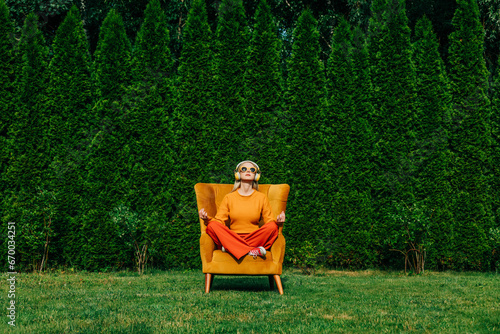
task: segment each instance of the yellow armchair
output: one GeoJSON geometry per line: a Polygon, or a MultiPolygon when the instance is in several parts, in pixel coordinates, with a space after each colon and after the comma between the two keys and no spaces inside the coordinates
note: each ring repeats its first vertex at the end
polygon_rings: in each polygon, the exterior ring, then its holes
{"type": "MultiPolygon", "coordinates": [[[[213,281],[214,275],[245,275],[268,276],[271,289],[273,289],[275,282],[280,294],[284,294],[280,276],[282,272],[282,266],[285,250],[285,239],[282,233],[283,225],[279,225],[279,233],[278,237],[264,258],[259,257],[256,259],[250,256],[245,256],[238,260],[230,254],[216,249],[216,245],[212,239],[206,232],[206,227],[200,218],[201,237],[200,238],[200,252],[202,263],[202,269],[205,274],[205,292],[209,293],[213,281]]],[[[234,185],[232,184],[219,184],[197,183],[195,187],[197,201],[198,211],[204,208],[209,216],[213,217],[217,214],[217,209],[225,195],[231,191],[234,185]]],[[[274,218],[283,211],[286,211],[286,205],[290,187],[286,184],[273,185],[269,184],[259,185],[259,191],[266,194],[269,200],[274,218]]],[[[229,221],[226,223],[229,228],[229,221]]]]}

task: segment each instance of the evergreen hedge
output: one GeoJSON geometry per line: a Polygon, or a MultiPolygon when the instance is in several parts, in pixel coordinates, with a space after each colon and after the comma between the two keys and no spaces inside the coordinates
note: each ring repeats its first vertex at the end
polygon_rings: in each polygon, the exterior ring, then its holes
{"type": "MultiPolygon", "coordinates": [[[[430,20],[423,18],[416,24],[413,45],[403,0],[378,0],[371,2],[372,14],[367,33],[341,19],[334,31],[326,71],[322,61],[317,22],[309,9],[303,11],[296,23],[291,54],[282,51],[281,41],[290,37],[278,29],[265,0],[260,1],[249,28],[241,0],[224,0],[218,9],[218,25],[212,37],[204,0],[193,0],[183,32],[178,72],[168,45],[172,43],[159,0],[151,0],[144,13],[144,20],[132,48],[119,13],[111,9],[102,25],[97,49],[91,60],[81,18],[74,6],[57,29],[50,55],[34,14],[28,16],[18,43],[11,38],[8,10],[0,2],[1,112],[1,211],[3,232],[8,221],[16,222],[16,267],[20,270],[38,270],[44,266],[67,266],[90,270],[142,267],[136,254],[148,255],[147,265],[162,268],[199,268],[199,223],[193,187],[196,182],[233,183],[233,169],[240,160],[255,160],[263,170],[262,183],[287,183],[291,185],[284,232],[287,242],[286,263],[309,271],[317,265],[348,268],[386,267],[403,268],[405,259],[394,249],[407,251],[411,240],[426,247],[428,269],[491,270],[498,268],[498,214],[499,108],[498,75],[490,87],[483,55],[483,35],[475,0],[459,0],[453,23],[448,70],[444,68],[430,20]],[[404,230],[412,228],[409,240],[404,230]]],[[[0,244],[6,252],[6,238],[0,244]]]]}

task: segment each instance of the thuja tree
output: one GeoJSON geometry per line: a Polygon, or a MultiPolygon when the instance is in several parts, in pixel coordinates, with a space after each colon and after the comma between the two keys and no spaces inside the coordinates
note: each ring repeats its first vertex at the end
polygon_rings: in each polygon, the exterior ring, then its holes
{"type": "Polygon", "coordinates": [[[454,249],[453,266],[458,269],[486,269],[489,251],[486,236],[494,221],[491,208],[492,193],[490,185],[491,163],[491,131],[489,121],[489,100],[487,96],[488,75],[483,56],[483,28],[479,19],[477,2],[473,0],[459,0],[452,22],[456,30],[450,35],[449,62],[449,73],[452,96],[452,103],[449,147],[452,155],[450,170],[450,179],[453,196],[450,200],[452,211],[454,215],[453,228],[454,249]]]}
{"type": "Polygon", "coordinates": [[[90,75],[91,71],[89,48],[81,17],[76,6],[73,6],[57,30],[52,47],[53,56],[49,65],[49,81],[48,92],[47,113],[50,117],[50,132],[49,141],[51,149],[50,154],[51,164],[52,186],[59,191],[57,210],[58,215],[53,222],[53,227],[58,237],[57,242],[51,249],[54,256],[59,256],[58,262],[70,261],[79,250],[73,246],[79,235],[79,229],[72,218],[76,217],[81,209],[78,204],[83,200],[81,192],[83,181],[83,173],[86,156],[86,149],[91,139],[92,134],[88,133],[92,100],[90,75]]]}
{"type": "Polygon", "coordinates": [[[239,161],[247,159],[252,160],[240,147],[243,140],[243,127],[248,125],[244,105],[244,77],[249,41],[249,31],[246,20],[242,0],[225,0],[220,3],[215,45],[214,66],[215,80],[213,97],[216,104],[216,109],[211,118],[210,123],[215,134],[213,142],[213,153],[212,164],[208,164],[213,173],[209,181],[226,183],[235,181],[231,171],[239,161]]]}
{"type": "Polygon", "coordinates": [[[416,70],[416,83],[417,99],[421,113],[415,132],[418,136],[416,149],[413,154],[418,161],[418,181],[415,191],[415,196],[423,200],[427,209],[432,214],[429,218],[429,232],[425,241],[428,245],[427,249],[429,266],[445,268],[447,260],[445,259],[452,257],[452,228],[453,214],[449,206],[450,188],[447,172],[450,160],[448,149],[448,129],[451,98],[447,76],[438,49],[438,42],[429,19],[424,16],[416,23],[415,34],[414,53],[413,57],[416,70]]]}
{"type": "MultiPolygon", "coordinates": [[[[374,149],[375,165],[377,178],[374,182],[373,191],[376,219],[375,230],[379,238],[376,242],[389,248],[394,247],[394,242],[387,237],[390,232],[399,229],[388,218],[398,201],[411,205],[415,201],[414,188],[417,181],[415,171],[417,161],[411,156],[414,150],[416,121],[419,117],[417,106],[415,102],[416,97],[415,88],[415,72],[412,60],[412,47],[410,43],[410,31],[405,11],[404,0],[389,0],[383,16],[385,28],[379,40],[377,70],[372,72],[372,82],[378,82],[374,86],[373,99],[378,101],[371,121],[374,129],[377,144],[374,149]],[[377,76],[373,77],[374,72],[377,76]]],[[[392,258],[387,252],[382,252],[382,259],[392,258]]]]}
{"type": "Polygon", "coordinates": [[[357,214],[352,216],[355,227],[359,226],[358,234],[361,240],[365,240],[366,244],[362,246],[359,241],[360,265],[373,267],[378,259],[377,255],[377,246],[373,239],[377,236],[373,233],[373,227],[375,223],[374,214],[373,187],[378,176],[376,171],[374,158],[372,154],[376,139],[371,117],[374,113],[371,94],[372,88],[370,77],[368,51],[365,36],[360,27],[356,27],[353,32],[352,46],[353,45],[351,57],[353,66],[353,75],[355,82],[353,93],[353,111],[357,133],[353,133],[351,138],[351,151],[354,159],[352,163],[356,168],[355,175],[351,173],[354,185],[350,185],[354,194],[352,197],[354,202],[350,206],[356,210],[357,214]]]}
{"type": "MultiPolygon", "coordinates": [[[[13,22],[10,17],[8,8],[3,0],[0,3],[0,175],[4,173],[7,167],[8,160],[7,143],[7,138],[8,130],[14,115],[13,109],[15,105],[12,103],[14,96],[15,62],[13,32],[13,22]]],[[[0,186],[0,195],[5,190],[3,186],[0,186]]]]}
{"type": "Polygon", "coordinates": [[[132,259],[132,250],[126,247],[119,237],[119,227],[116,219],[111,219],[114,208],[121,204],[130,207],[128,196],[130,185],[133,158],[131,148],[132,141],[126,136],[127,120],[129,113],[123,106],[130,100],[129,91],[125,88],[129,85],[130,51],[130,42],[126,36],[121,17],[116,11],[111,10],[102,24],[95,58],[94,71],[98,100],[92,109],[91,130],[93,134],[92,141],[88,148],[90,153],[87,157],[88,162],[85,164],[87,171],[84,179],[82,211],[75,222],[80,225],[80,238],[74,245],[79,249],[78,256],[73,263],[78,266],[93,270],[114,267],[125,266],[124,259],[132,259]]]}
{"type": "MultiPolygon", "coordinates": [[[[500,66],[496,71],[491,88],[492,93],[491,102],[491,122],[493,142],[493,148],[492,161],[493,171],[492,190],[494,191],[499,189],[500,185],[500,66]]],[[[500,225],[500,200],[499,195],[494,194],[492,207],[495,217],[495,224],[498,228],[500,225]]]]}
{"type": "Polygon", "coordinates": [[[34,14],[30,14],[25,20],[19,44],[19,61],[18,72],[15,89],[15,112],[8,134],[10,139],[8,150],[10,158],[8,169],[2,176],[2,181],[7,190],[2,199],[5,221],[11,221],[16,222],[16,266],[33,269],[38,269],[45,252],[45,233],[49,231],[48,227],[44,223],[44,215],[38,208],[37,195],[41,192],[52,192],[47,171],[49,163],[48,130],[49,119],[45,113],[46,91],[48,80],[47,68],[48,52],[44,39],[38,27],[38,17],[34,14]]]}
{"type": "Polygon", "coordinates": [[[253,29],[245,75],[245,102],[246,110],[243,127],[241,129],[244,133],[242,140],[242,149],[248,158],[258,163],[263,172],[260,182],[265,183],[284,183],[282,168],[282,161],[283,135],[282,128],[278,126],[278,122],[282,117],[282,80],[280,68],[280,42],[277,32],[276,25],[269,6],[266,1],[261,0],[257,8],[254,20],[255,24],[253,29]]]}
{"type": "Polygon", "coordinates": [[[328,106],[323,131],[326,136],[327,149],[328,154],[326,160],[328,170],[324,177],[331,190],[327,219],[329,242],[327,264],[354,267],[368,266],[373,263],[375,253],[372,247],[371,232],[371,195],[369,182],[364,182],[369,175],[369,169],[368,152],[370,148],[369,136],[370,132],[366,120],[366,104],[358,100],[356,94],[362,95],[367,92],[358,91],[359,87],[366,86],[366,75],[362,72],[366,67],[363,63],[366,59],[366,54],[362,46],[362,42],[353,47],[352,40],[351,27],[345,19],[341,19],[333,34],[332,49],[328,62],[327,75],[328,106]]]}
{"type": "MultiPolygon", "coordinates": [[[[9,153],[8,137],[9,129],[15,116],[15,108],[14,97],[15,99],[14,85],[16,69],[13,34],[14,32],[13,23],[9,15],[9,9],[3,0],[0,0],[0,198],[5,199],[7,195],[7,183],[3,182],[2,177],[5,173],[8,167],[10,154],[9,153]]],[[[8,221],[4,217],[2,202],[0,199],[0,214],[1,220],[0,231],[7,237],[7,225],[8,221]]],[[[6,255],[7,249],[3,249],[5,239],[0,244],[0,248],[6,255]]]]}
{"type": "Polygon", "coordinates": [[[488,235],[492,251],[492,269],[498,270],[500,266],[500,241],[499,237],[500,227],[500,200],[498,192],[500,185],[500,66],[495,73],[494,80],[491,86],[492,90],[491,105],[491,122],[493,142],[493,152],[492,156],[493,176],[492,184],[493,198],[492,209],[495,216],[495,226],[488,230],[488,235]]]}
{"type": "Polygon", "coordinates": [[[128,151],[126,171],[129,178],[127,182],[129,211],[137,213],[137,242],[145,252],[142,256],[149,256],[152,261],[159,265],[164,262],[174,244],[165,244],[165,236],[172,233],[164,229],[172,225],[166,222],[172,214],[172,203],[169,190],[175,158],[172,152],[174,142],[169,124],[171,122],[173,101],[172,90],[172,66],[173,62],[169,46],[170,41],[167,20],[158,0],[153,0],[147,5],[144,15],[144,19],[136,39],[132,62],[133,81],[121,103],[120,114],[125,115],[122,130],[126,141],[124,146],[128,151]]]}
{"type": "Polygon", "coordinates": [[[281,124],[286,130],[285,167],[284,172],[291,187],[288,203],[287,212],[290,217],[284,227],[284,231],[291,254],[287,261],[294,261],[300,265],[309,265],[315,260],[316,252],[321,253],[321,242],[324,242],[325,209],[330,206],[326,203],[330,200],[330,185],[326,184],[323,179],[325,170],[325,150],[320,127],[324,119],[324,110],[326,102],[324,67],[319,58],[320,47],[319,42],[319,34],[316,28],[317,23],[310,10],[306,8],[298,19],[294,33],[294,42],[289,63],[289,69],[287,97],[288,108],[281,124]]]}
{"type": "Polygon", "coordinates": [[[326,140],[328,154],[326,160],[328,171],[324,176],[326,182],[332,187],[332,197],[327,212],[328,235],[331,239],[330,245],[339,247],[332,250],[331,259],[335,259],[342,264],[347,259],[358,259],[358,255],[350,254],[352,249],[345,247],[344,240],[349,246],[351,241],[343,235],[354,235],[350,232],[344,233],[338,231],[350,231],[352,223],[348,207],[351,202],[348,198],[352,189],[347,189],[351,183],[350,177],[352,157],[351,144],[351,136],[355,127],[351,123],[351,119],[353,104],[353,87],[355,82],[351,57],[352,43],[352,35],[350,25],[345,19],[341,18],[339,24],[334,30],[331,44],[332,48],[327,62],[327,103],[325,122],[322,127],[326,140]]]}
{"type": "MultiPolygon", "coordinates": [[[[199,231],[194,184],[201,182],[210,182],[210,172],[206,164],[214,159],[213,151],[216,144],[218,130],[213,126],[214,110],[213,92],[212,53],[212,34],[207,19],[207,13],[204,0],[194,0],[192,4],[183,33],[183,44],[179,66],[173,130],[177,163],[173,167],[173,195],[177,204],[179,217],[176,217],[176,224],[170,224],[172,230],[170,234],[165,236],[165,242],[172,247],[177,244],[183,247],[194,247],[185,254],[197,255],[199,248],[194,244],[198,239],[199,231]]],[[[185,258],[180,258],[172,252],[169,262],[176,266],[186,261],[192,268],[200,265],[197,257],[185,258]]]]}

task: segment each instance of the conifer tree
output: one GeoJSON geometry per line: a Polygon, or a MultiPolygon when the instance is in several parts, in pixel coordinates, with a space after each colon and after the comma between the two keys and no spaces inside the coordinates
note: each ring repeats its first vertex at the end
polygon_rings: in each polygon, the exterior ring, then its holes
{"type": "MultiPolygon", "coordinates": [[[[7,134],[14,115],[12,101],[14,97],[15,63],[15,58],[13,40],[14,29],[12,20],[10,19],[9,10],[4,1],[0,0],[0,176],[4,173],[7,167],[8,161],[7,142],[7,134]]],[[[3,194],[4,188],[0,185],[0,194],[3,194]]]]}
{"type": "Polygon", "coordinates": [[[289,66],[287,98],[288,109],[283,120],[282,126],[286,129],[287,147],[285,170],[286,176],[291,189],[288,201],[287,214],[291,217],[284,226],[284,233],[291,251],[290,261],[303,261],[307,255],[306,247],[313,246],[320,252],[321,242],[321,238],[324,234],[325,208],[329,206],[326,202],[331,197],[325,193],[331,187],[323,181],[325,169],[324,163],[325,151],[320,127],[324,120],[326,97],[325,81],[323,72],[325,68],[319,59],[320,46],[319,41],[319,34],[316,27],[317,23],[310,10],[306,8],[299,17],[293,34],[294,40],[289,66]],[[315,205],[311,205],[311,199],[315,199],[315,205]]]}
{"type": "Polygon", "coordinates": [[[152,0],[147,6],[144,13],[144,19],[136,39],[132,63],[133,80],[122,103],[121,113],[126,115],[123,130],[129,151],[127,159],[127,173],[130,177],[126,186],[129,190],[127,196],[132,212],[138,213],[138,229],[141,233],[137,236],[143,244],[147,244],[153,261],[160,265],[172,244],[165,240],[170,233],[163,234],[160,226],[171,226],[167,222],[172,214],[172,204],[169,188],[175,158],[172,152],[173,139],[171,126],[173,99],[172,89],[173,78],[172,67],[173,63],[169,46],[170,36],[167,26],[167,20],[158,0],[152,0]]]}
{"type": "Polygon", "coordinates": [[[49,149],[47,143],[47,127],[49,120],[44,112],[46,100],[48,51],[42,34],[38,27],[38,17],[34,14],[30,14],[26,19],[22,29],[22,33],[18,48],[19,52],[18,74],[15,86],[15,114],[8,132],[10,161],[8,168],[2,179],[7,190],[3,202],[4,216],[7,221],[16,221],[16,266],[34,269],[31,265],[41,261],[44,251],[41,236],[47,230],[43,222],[44,216],[36,207],[37,194],[42,191],[55,191],[50,188],[50,180],[47,172],[49,164],[49,149]]]}
{"type": "Polygon", "coordinates": [[[492,93],[491,102],[491,123],[493,143],[492,163],[493,169],[493,179],[491,183],[492,184],[493,198],[492,208],[495,219],[495,226],[500,227],[500,196],[498,192],[500,188],[500,66],[496,71],[491,88],[492,93]]]}
{"type": "MultiPolygon", "coordinates": [[[[372,87],[370,79],[368,62],[369,62],[367,46],[364,33],[360,27],[355,27],[353,34],[353,47],[352,51],[353,75],[355,83],[353,93],[353,113],[356,120],[355,125],[357,130],[353,130],[351,150],[353,157],[352,165],[356,166],[353,176],[352,191],[353,203],[349,206],[356,209],[357,214],[353,215],[353,227],[357,228],[355,234],[358,234],[357,243],[360,266],[372,266],[376,264],[377,259],[377,246],[374,241],[376,236],[372,230],[375,223],[374,209],[375,205],[373,198],[373,188],[377,178],[375,164],[372,153],[375,145],[375,133],[370,119],[374,112],[371,93],[372,87]]],[[[350,249],[356,247],[351,244],[350,249]]]]}
{"type": "MultiPolygon", "coordinates": [[[[133,103],[133,97],[127,88],[130,83],[130,43],[125,33],[121,16],[112,8],[102,24],[95,56],[94,73],[98,99],[93,108],[91,125],[92,141],[88,147],[87,166],[83,190],[85,199],[82,205],[82,210],[75,223],[80,225],[80,233],[82,237],[77,245],[80,250],[74,264],[93,270],[104,267],[116,267],[124,265],[124,259],[133,259],[133,249],[128,248],[120,238],[119,227],[111,216],[119,207],[125,207],[124,211],[129,212],[131,205],[128,195],[130,191],[131,171],[134,166],[133,152],[131,152],[131,141],[127,136],[126,130],[130,112],[125,106],[129,103],[133,103]]],[[[131,212],[130,215],[138,220],[139,212],[131,212]]]]}
{"type": "MultiPolygon", "coordinates": [[[[395,205],[413,205],[415,200],[414,189],[417,179],[415,171],[417,161],[412,157],[416,138],[414,131],[419,114],[416,103],[415,82],[415,70],[412,61],[412,47],[410,43],[410,31],[406,15],[404,0],[389,0],[383,16],[385,29],[379,39],[378,54],[377,76],[371,78],[374,85],[373,98],[377,102],[374,106],[376,111],[371,121],[376,137],[376,143],[375,157],[378,179],[374,181],[374,191],[375,213],[377,222],[376,227],[379,238],[377,242],[381,245],[386,244],[393,249],[392,241],[387,239],[389,233],[401,227],[390,225],[395,223],[389,219],[395,205]]],[[[383,252],[382,257],[391,256],[383,252]]]]}
{"type": "MultiPolygon", "coordinates": [[[[8,195],[6,184],[2,179],[6,172],[9,164],[9,152],[8,135],[15,113],[16,104],[14,102],[15,95],[14,86],[16,70],[16,61],[13,36],[14,30],[13,23],[9,14],[9,9],[5,4],[4,0],[0,0],[0,197],[5,200],[8,195]]],[[[4,217],[4,213],[2,203],[0,199],[0,215],[2,222],[0,225],[0,231],[7,235],[7,221],[4,217]]],[[[0,244],[0,250],[7,253],[6,240],[3,240],[0,244]]]]}
{"type": "Polygon", "coordinates": [[[54,229],[58,236],[57,243],[52,248],[52,252],[62,262],[75,257],[74,253],[80,251],[72,244],[79,236],[79,227],[72,225],[72,218],[76,217],[80,209],[78,205],[82,200],[80,192],[83,184],[83,173],[85,161],[86,147],[90,141],[88,132],[90,121],[90,111],[92,102],[91,85],[91,69],[89,47],[78,8],[74,5],[59,26],[52,46],[53,56],[49,65],[49,79],[47,113],[50,117],[50,134],[49,141],[51,149],[50,156],[51,161],[52,187],[59,190],[60,194],[58,202],[58,215],[54,220],[54,229]],[[68,258],[63,259],[63,255],[68,258]]]}
{"type": "Polygon", "coordinates": [[[241,150],[241,144],[244,139],[242,135],[243,127],[248,126],[246,114],[244,107],[244,75],[250,36],[242,0],[224,0],[220,3],[215,45],[214,66],[215,80],[214,99],[216,103],[216,112],[211,116],[212,131],[214,131],[214,138],[213,165],[210,165],[210,169],[213,173],[210,178],[212,182],[218,182],[225,183],[234,182],[234,177],[231,171],[239,161],[253,159],[241,150]]]}
{"type": "Polygon", "coordinates": [[[369,136],[370,132],[366,125],[366,104],[356,94],[362,95],[366,93],[360,87],[367,89],[366,82],[367,77],[362,71],[367,67],[361,62],[366,61],[366,53],[363,46],[358,44],[353,48],[352,41],[351,27],[345,19],[341,19],[334,31],[332,43],[332,51],[329,58],[327,71],[328,77],[327,85],[328,91],[328,109],[325,121],[325,129],[323,133],[327,135],[328,151],[328,171],[325,176],[325,181],[331,188],[331,205],[328,209],[327,222],[331,248],[328,264],[355,267],[370,266],[373,262],[375,254],[370,236],[371,224],[371,216],[370,185],[367,181],[369,167],[368,162],[370,146],[369,136]]]}
{"type": "MultiPolygon", "coordinates": [[[[166,245],[180,244],[184,247],[192,247],[192,240],[199,239],[199,225],[191,223],[198,221],[195,193],[193,187],[197,182],[209,182],[210,170],[206,167],[208,162],[214,159],[213,151],[216,144],[217,137],[212,134],[218,130],[212,125],[214,114],[214,102],[212,98],[214,82],[212,68],[213,55],[212,50],[212,33],[208,23],[206,6],[204,0],[194,0],[189,12],[183,34],[183,46],[181,52],[178,74],[178,82],[173,122],[176,163],[173,167],[173,195],[178,206],[177,211],[178,216],[173,223],[168,225],[172,228],[170,235],[165,236],[166,245]],[[179,244],[178,236],[182,236],[183,241],[179,244]]],[[[189,263],[193,266],[199,266],[197,259],[191,258],[176,259],[170,265],[179,266],[182,262],[189,263]]],[[[186,253],[193,254],[193,250],[186,253]]]]}
{"type": "Polygon", "coordinates": [[[263,172],[261,182],[278,183],[284,182],[280,156],[283,144],[278,121],[282,116],[282,82],[280,66],[280,42],[277,35],[276,26],[269,6],[265,0],[260,0],[254,17],[255,24],[253,29],[245,75],[245,99],[246,106],[245,123],[241,129],[244,133],[242,150],[254,161],[258,163],[263,172]]]}
{"type": "Polygon", "coordinates": [[[487,234],[494,221],[491,208],[492,196],[490,185],[492,146],[489,107],[490,102],[487,95],[488,83],[488,75],[483,54],[483,28],[480,21],[477,2],[473,0],[457,0],[457,7],[452,22],[456,29],[450,36],[449,61],[449,76],[451,85],[452,101],[450,136],[449,144],[452,155],[451,170],[451,186],[453,195],[451,205],[454,215],[453,230],[455,262],[459,269],[486,269],[488,258],[487,234]]]}
{"type": "Polygon", "coordinates": [[[453,220],[453,216],[449,206],[450,192],[449,181],[447,175],[447,170],[449,161],[447,124],[449,124],[449,116],[451,97],[449,90],[449,85],[443,62],[438,51],[438,41],[433,31],[431,22],[425,15],[417,23],[415,28],[414,59],[416,71],[416,87],[419,109],[425,111],[420,114],[419,121],[415,130],[418,136],[417,145],[414,155],[419,160],[418,171],[419,180],[415,192],[415,197],[424,201],[427,207],[432,213],[431,228],[429,236],[432,240],[432,245],[428,250],[428,257],[427,261],[430,266],[443,265],[452,254],[450,246],[454,242],[450,239],[451,233],[450,224],[453,220]]]}

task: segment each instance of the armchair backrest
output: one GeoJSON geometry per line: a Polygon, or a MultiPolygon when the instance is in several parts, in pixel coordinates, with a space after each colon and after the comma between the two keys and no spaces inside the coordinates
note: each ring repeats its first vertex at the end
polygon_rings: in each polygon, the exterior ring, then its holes
{"type": "MultiPolygon", "coordinates": [[[[197,201],[198,211],[202,208],[204,208],[209,216],[215,217],[217,210],[225,195],[229,193],[233,189],[234,185],[232,184],[197,183],[195,186],[195,190],[197,201]]],[[[279,184],[275,185],[271,184],[259,184],[259,192],[266,194],[269,200],[273,215],[276,218],[279,213],[286,210],[286,204],[290,188],[288,184],[279,184]]],[[[205,232],[206,227],[200,218],[200,223],[201,233],[205,232]]],[[[279,228],[279,233],[282,233],[282,225],[279,228]]],[[[229,222],[225,223],[229,226],[229,222]]]]}

